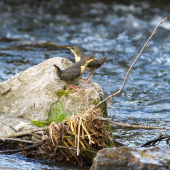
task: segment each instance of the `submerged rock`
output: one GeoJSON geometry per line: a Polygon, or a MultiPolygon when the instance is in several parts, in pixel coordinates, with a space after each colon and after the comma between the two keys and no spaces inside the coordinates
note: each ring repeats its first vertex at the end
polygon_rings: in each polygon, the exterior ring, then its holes
{"type": "MultiPolygon", "coordinates": [[[[53,64],[55,64],[62,69],[69,67],[72,63],[68,60],[64,58],[59,57],[55,57],[45,61],[36,66],[30,68],[18,74],[6,81],[0,83],[0,121],[0,135],[8,134],[14,132],[9,127],[1,123],[2,122],[12,126],[18,130],[27,130],[32,128],[36,128],[29,120],[38,120],[43,121],[48,118],[45,112],[49,112],[52,105],[58,103],[63,105],[65,111],[69,110],[73,113],[78,113],[82,112],[95,104],[100,101],[104,99],[104,94],[102,89],[100,85],[94,82],[90,84],[86,84],[82,83],[82,80],[79,80],[80,87],[85,90],[80,93],[75,92],[63,94],[64,88],[66,84],[64,81],[59,80],[59,79],[54,72],[53,64]]],[[[106,108],[106,104],[105,104],[103,108],[106,108]]]]}
{"type": "Polygon", "coordinates": [[[153,148],[137,148],[119,147],[117,148],[112,148],[100,150],[97,154],[93,161],[93,165],[91,166],[90,170],[162,170],[166,169],[166,170],[170,169],[170,151],[165,151],[155,147],[153,148]]]}

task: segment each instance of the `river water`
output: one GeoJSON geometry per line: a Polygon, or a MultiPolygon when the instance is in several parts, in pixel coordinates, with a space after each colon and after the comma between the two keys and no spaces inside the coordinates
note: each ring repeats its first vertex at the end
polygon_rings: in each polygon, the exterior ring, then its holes
{"type": "MultiPolygon", "coordinates": [[[[96,71],[93,80],[101,85],[106,96],[118,90],[121,86],[124,78],[128,69],[149,37],[156,26],[163,18],[168,17],[168,19],[157,29],[156,33],[151,40],[132,69],[127,80],[123,92],[113,98],[112,104],[108,105],[108,114],[115,121],[123,123],[153,126],[163,126],[168,127],[170,120],[170,22],[170,3],[166,1],[154,1],[149,3],[148,1],[137,2],[109,1],[104,2],[100,1],[89,2],[77,1],[52,0],[44,1],[38,0],[34,1],[10,0],[0,0],[0,81],[4,81],[18,73],[47,59],[58,56],[67,58],[73,61],[73,54],[64,46],[73,45],[77,45],[81,47],[85,53],[94,55],[99,58],[108,54],[108,59],[102,67],[96,71]],[[56,43],[57,46],[49,45],[47,41],[56,43]]],[[[80,168],[29,159],[23,157],[19,155],[15,154],[13,155],[0,155],[0,169],[67,169],[80,169],[80,168]]],[[[140,145],[149,140],[155,139],[161,134],[169,135],[170,132],[165,130],[153,130],[131,129],[113,126],[113,133],[116,138],[129,145],[140,145]]],[[[161,143],[159,146],[168,148],[165,143],[161,143]]]]}

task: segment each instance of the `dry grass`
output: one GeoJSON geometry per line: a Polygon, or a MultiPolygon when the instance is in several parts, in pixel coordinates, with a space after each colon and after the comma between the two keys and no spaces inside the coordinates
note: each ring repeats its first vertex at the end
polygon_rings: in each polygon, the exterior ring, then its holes
{"type": "Polygon", "coordinates": [[[115,146],[111,133],[109,129],[109,124],[105,123],[101,120],[100,119],[99,110],[97,109],[92,111],[87,113],[87,112],[80,115],[74,115],[70,118],[72,119],[67,119],[61,123],[57,124],[53,122],[48,128],[48,129],[47,133],[49,137],[48,142],[50,145],[51,150],[54,151],[55,149],[56,156],[63,162],[67,161],[71,163],[76,163],[83,166],[84,160],[92,161],[98,150],[103,149],[101,148],[111,147],[115,146]]]}

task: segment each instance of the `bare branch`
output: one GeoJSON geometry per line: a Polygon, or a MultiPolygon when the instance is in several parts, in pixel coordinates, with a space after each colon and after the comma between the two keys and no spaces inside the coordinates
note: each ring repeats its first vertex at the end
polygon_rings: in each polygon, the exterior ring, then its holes
{"type": "Polygon", "coordinates": [[[152,140],[146,142],[145,144],[141,145],[141,147],[146,147],[155,146],[157,142],[158,144],[162,141],[166,141],[167,144],[169,144],[170,136],[160,136],[159,138],[152,140]]]}
{"type": "Polygon", "coordinates": [[[147,41],[144,45],[143,47],[134,61],[131,65],[125,77],[122,85],[120,89],[116,92],[112,94],[100,102],[95,106],[94,105],[93,109],[96,108],[104,102],[108,100],[109,99],[110,99],[114,96],[120,93],[122,90],[125,84],[127,78],[132,68],[139,57],[148,43],[151,39],[152,37],[155,33],[160,24],[162,24],[167,18],[167,17],[163,19],[156,27],[151,35],[147,41]]]}
{"type": "Polygon", "coordinates": [[[7,140],[20,142],[29,143],[34,143],[34,142],[26,140],[24,140],[13,138],[6,138],[0,137],[0,140],[4,140],[3,141],[7,140]]]}
{"type": "Polygon", "coordinates": [[[38,143],[36,143],[30,146],[28,146],[24,148],[12,150],[0,151],[0,154],[5,153],[15,153],[23,151],[27,151],[32,150],[38,148],[38,146],[42,144],[42,142],[38,143]]]}
{"type": "MultiPolygon", "coordinates": [[[[137,125],[125,124],[117,122],[107,120],[103,120],[106,122],[110,124],[113,124],[119,126],[127,127],[141,129],[161,129],[170,130],[170,128],[162,127],[147,126],[137,125]]],[[[102,118],[101,119],[102,121],[102,118]]]]}
{"type": "Polygon", "coordinates": [[[47,129],[45,128],[47,127],[43,128],[27,131],[21,132],[10,134],[12,135],[0,136],[0,137],[9,138],[17,137],[22,136],[30,135],[34,132],[40,131],[43,130],[43,131],[47,129]]]}

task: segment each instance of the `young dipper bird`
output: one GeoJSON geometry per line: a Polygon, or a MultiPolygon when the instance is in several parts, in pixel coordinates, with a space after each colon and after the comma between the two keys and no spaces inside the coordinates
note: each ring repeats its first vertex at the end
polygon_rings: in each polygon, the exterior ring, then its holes
{"type": "MultiPolygon", "coordinates": [[[[87,71],[90,72],[86,78],[85,79],[86,81],[87,79],[89,84],[90,83],[92,78],[94,74],[93,72],[95,72],[93,71],[99,68],[103,65],[107,58],[107,56],[105,56],[99,59],[93,60],[95,61],[90,62],[86,68],[87,71]],[[91,73],[92,75],[89,80],[88,79],[88,78],[90,75],[91,73]]],[[[84,54],[78,46],[74,46],[72,47],[66,47],[69,49],[73,52],[75,58],[75,62],[78,62],[86,56],[88,55],[84,54]]]]}
{"type": "Polygon", "coordinates": [[[55,71],[57,75],[60,79],[61,80],[65,81],[68,85],[69,84],[70,88],[74,89],[76,91],[74,86],[70,84],[71,83],[81,78],[88,64],[94,60],[98,59],[92,56],[86,55],[86,56],[82,58],[83,59],[78,62],[72,65],[66,69],[65,70],[61,70],[59,67],[54,64],[55,71]]]}

